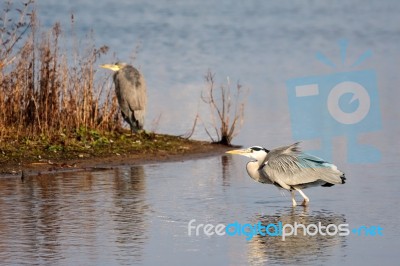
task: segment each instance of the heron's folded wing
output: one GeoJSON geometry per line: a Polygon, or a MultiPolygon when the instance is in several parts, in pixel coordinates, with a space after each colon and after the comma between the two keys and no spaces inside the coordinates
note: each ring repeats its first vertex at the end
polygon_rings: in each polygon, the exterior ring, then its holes
{"type": "Polygon", "coordinates": [[[301,153],[297,154],[278,154],[270,157],[266,163],[262,170],[268,175],[272,182],[276,182],[286,189],[284,185],[289,186],[312,183],[318,181],[323,181],[334,184],[338,184],[342,182],[340,177],[343,173],[337,170],[333,165],[329,164],[318,158],[313,156],[309,157],[304,154],[301,153]]]}
{"type": "Polygon", "coordinates": [[[131,66],[126,66],[124,70],[123,76],[121,78],[120,84],[125,86],[123,87],[127,98],[127,101],[131,110],[145,110],[147,101],[147,95],[146,84],[143,75],[135,68],[131,66]]]}

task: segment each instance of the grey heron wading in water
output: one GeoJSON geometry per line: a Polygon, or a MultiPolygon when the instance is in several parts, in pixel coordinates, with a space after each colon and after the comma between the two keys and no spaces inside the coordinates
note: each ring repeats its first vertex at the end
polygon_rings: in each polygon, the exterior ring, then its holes
{"type": "Polygon", "coordinates": [[[114,64],[105,64],[100,66],[103,68],[109,69],[115,72],[113,76],[116,94],[123,118],[130,126],[132,134],[143,129],[147,102],[146,85],[143,75],[134,67],[125,63],[118,62],[114,64]]]}
{"type": "Polygon", "coordinates": [[[233,150],[226,152],[230,154],[236,154],[248,157],[253,160],[248,162],[246,168],[248,175],[257,182],[268,184],[272,184],[280,188],[291,191],[293,207],[297,205],[295,198],[295,191],[298,191],[304,199],[302,205],[305,206],[309,204],[309,198],[303,193],[302,189],[315,186],[331,187],[336,184],[344,184],[346,179],[344,173],[338,170],[336,166],[319,158],[302,152],[299,148],[299,143],[295,143],[291,145],[277,148],[272,150],[268,150],[259,146],[255,146],[241,150],[233,150]]]}

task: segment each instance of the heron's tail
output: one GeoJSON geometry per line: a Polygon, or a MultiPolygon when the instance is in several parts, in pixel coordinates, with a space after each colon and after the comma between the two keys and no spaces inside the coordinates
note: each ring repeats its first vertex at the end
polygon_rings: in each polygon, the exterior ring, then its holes
{"type": "Polygon", "coordinates": [[[344,183],[345,185],[345,182],[346,178],[344,172],[340,177],[343,185],[344,183]]]}
{"type": "MultiPolygon", "coordinates": [[[[343,172],[341,176],[339,176],[340,178],[341,183],[337,182],[331,182],[333,181],[329,182],[328,181],[324,184],[320,186],[326,187],[330,187],[335,185],[336,184],[345,184],[345,182],[346,178],[344,173],[343,172]]],[[[326,180],[327,179],[323,180],[326,181],[326,180]]]]}

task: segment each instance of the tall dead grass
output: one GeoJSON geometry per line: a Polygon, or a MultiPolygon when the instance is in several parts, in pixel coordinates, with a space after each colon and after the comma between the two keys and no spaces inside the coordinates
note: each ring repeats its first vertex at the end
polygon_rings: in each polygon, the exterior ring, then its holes
{"type": "Polygon", "coordinates": [[[62,134],[67,134],[81,128],[96,130],[113,130],[119,127],[121,123],[118,114],[118,106],[115,95],[110,86],[106,86],[105,78],[101,81],[96,81],[95,74],[98,67],[95,63],[101,55],[106,54],[109,48],[105,46],[98,48],[90,45],[84,49],[79,49],[75,47],[71,54],[60,43],[66,40],[60,24],[55,24],[49,32],[42,32],[38,26],[33,0],[26,3],[16,7],[10,2],[5,3],[0,18],[0,35],[1,39],[0,62],[0,139],[11,137],[13,138],[26,137],[33,138],[44,135],[50,138],[62,134]],[[80,54],[81,50],[85,50],[85,54],[80,54]],[[10,16],[13,11],[17,16],[10,16]]]}

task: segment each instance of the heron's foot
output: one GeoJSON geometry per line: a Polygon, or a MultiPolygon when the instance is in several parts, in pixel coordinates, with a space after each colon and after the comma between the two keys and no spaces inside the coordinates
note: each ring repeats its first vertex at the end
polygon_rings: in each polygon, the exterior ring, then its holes
{"type": "Polygon", "coordinates": [[[309,199],[304,199],[301,205],[302,206],[308,206],[309,204],[309,199]]]}
{"type": "Polygon", "coordinates": [[[137,135],[145,135],[148,133],[143,129],[131,129],[130,135],[132,136],[137,135]]]}
{"type": "Polygon", "coordinates": [[[309,199],[299,188],[295,187],[295,190],[299,192],[300,194],[304,199],[301,205],[302,206],[308,206],[310,200],[309,199]]]}
{"type": "Polygon", "coordinates": [[[137,131],[137,134],[142,137],[148,139],[153,139],[155,135],[155,133],[150,131],[147,131],[143,129],[141,129],[137,131]]]}

